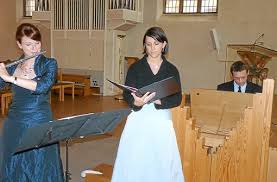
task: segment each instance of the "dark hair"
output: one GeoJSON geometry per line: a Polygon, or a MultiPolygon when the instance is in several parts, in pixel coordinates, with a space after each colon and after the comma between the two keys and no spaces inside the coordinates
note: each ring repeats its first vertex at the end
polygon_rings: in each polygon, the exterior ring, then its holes
{"type": "Polygon", "coordinates": [[[25,36],[31,38],[33,40],[37,41],[41,41],[41,34],[38,28],[32,24],[28,23],[24,23],[22,24],[17,27],[16,34],[16,40],[21,43],[22,37],[25,36]]]}
{"type": "Polygon", "coordinates": [[[230,71],[232,75],[233,73],[234,72],[240,72],[246,70],[248,73],[249,68],[248,67],[244,62],[241,61],[238,61],[234,62],[231,66],[230,71]]]}
{"type": "Polygon", "coordinates": [[[144,48],[143,52],[144,54],[146,53],[146,49],[145,44],[146,36],[150,37],[158,41],[159,42],[163,43],[165,42],[167,43],[162,51],[162,55],[167,54],[169,48],[168,44],[168,40],[165,34],[165,33],[162,28],[158,27],[152,27],[148,29],[145,34],[143,40],[143,44],[144,48]]]}

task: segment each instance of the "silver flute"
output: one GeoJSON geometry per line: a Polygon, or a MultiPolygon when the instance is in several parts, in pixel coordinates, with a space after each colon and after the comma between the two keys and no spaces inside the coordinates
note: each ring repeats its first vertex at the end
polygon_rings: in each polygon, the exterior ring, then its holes
{"type": "Polygon", "coordinates": [[[35,57],[45,53],[47,51],[42,51],[40,52],[30,56],[27,56],[21,59],[14,60],[11,62],[5,65],[6,68],[8,68],[12,66],[23,62],[27,60],[35,57]]]}

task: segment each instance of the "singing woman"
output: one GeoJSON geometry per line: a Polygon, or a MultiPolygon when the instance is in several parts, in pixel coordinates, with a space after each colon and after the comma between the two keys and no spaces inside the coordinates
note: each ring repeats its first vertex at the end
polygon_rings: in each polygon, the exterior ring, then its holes
{"type": "MultiPolygon", "coordinates": [[[[173,126],[171,112],[170,108],[180,105],[182,97],[180,92],[175,94],[155,101],[151,103],[148,102],[155,96],[155,93],[146,93],[143,97],[138,97],[133,93],[124,90],[124,98],[134,111],[129,115],[123,132],[120,141],[112,178],[112,182],[183,182],[184,178],[175,133],[173,126]]],[[[179,73],[176,67],[164,57],[168,50],[168,40],[163,30],[159,27],[152,27],[146,31],[143,39],[144,53],[145,54],[143,58],[130,66],[127,75],[125,85],[139,88],[164,79],[173,76],[181,87],[179,73]]]]}

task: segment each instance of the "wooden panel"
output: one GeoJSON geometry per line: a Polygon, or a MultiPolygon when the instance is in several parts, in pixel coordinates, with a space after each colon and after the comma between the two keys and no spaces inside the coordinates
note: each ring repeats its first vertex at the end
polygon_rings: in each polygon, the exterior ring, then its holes
{"type": "MultiPolygon", "coordinates": [[[[172,109],[172,115],[173,125],[175,130],[177,142],[181,159],[181,161],[182,161],[186,160],[184,158],[185,143],[186,127],[186,115],[189,111],[185,109],[180,107],[177,107],[172,109]]],[[[184,161],[182,164],[184,170],[184,161]]]]}
{"type": "Polygon", "coordinates": [[[277,178],[277,172],[276,174],[277,164],[277,148],[270,148],[269,151],[269,158],[268,179],[267,181],[270,182],[275,182],[277,178]]]}
{"type": "Polygon", "coordinates": [[[243,115],[244,109],[248,107],[252,107],[253,103],[252,102],[253,94],[240,94],[232,92],[228,92],[212,90],[202,89],[193,89],[190,91],[191,99],[191,113],[193,118],[196,118],[196,126],[201,127],[201,130],[209,133],[228,134],[231,128],[235,127],[236,122],[241,119],[243,115]]]}

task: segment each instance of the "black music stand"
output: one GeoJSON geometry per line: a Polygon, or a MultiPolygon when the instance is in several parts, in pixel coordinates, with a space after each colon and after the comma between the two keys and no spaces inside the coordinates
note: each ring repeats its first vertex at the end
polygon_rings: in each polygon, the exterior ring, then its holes
{"type": "Polygon", "coordinates": [[[66,167],[65,174],[66,182],[70,181],[70,176],[68,164],[68,144],[69,140],[76,138],[82,138],[86,136],[93,135],[97,135],[104,134],[113,130],[122,119],[128,115],[131,111],[131,109],[122,109],[110,112],[92,113],[81,115],[74,116],[60,119],[41,124],[31,128],[27,129],[22,138],[14,153],[15,154],[29,150],[42,147],[51,144],[56,143],[60,141],[66,141],[66,167]]]}

